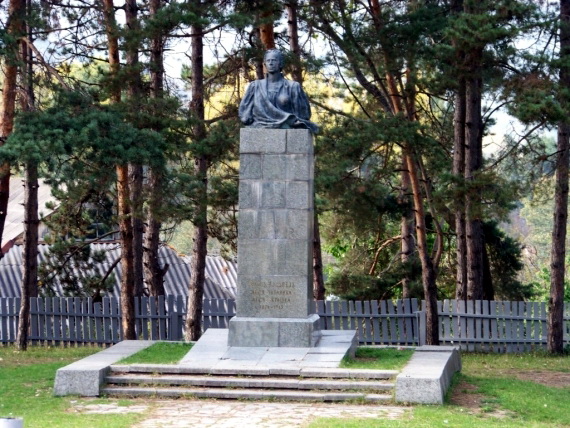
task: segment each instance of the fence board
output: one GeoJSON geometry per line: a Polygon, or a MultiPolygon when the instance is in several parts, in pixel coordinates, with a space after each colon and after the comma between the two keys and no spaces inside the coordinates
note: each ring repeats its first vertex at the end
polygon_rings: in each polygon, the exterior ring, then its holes
{"type": "MultiPolygon", "coordinates": [[[[405,335],[406,339],[406,344],[413,344],[414,340],[412,328],[412,318],[410,317],[403,318],[404,322],[405,335]]],[[[402,302],[403,314],[413,314],[410,303],[410,299],[403,299],[402,302]]]]}
{"type": "MultiPolygon", "coordinates": [[[[397,324],[395,316],[391,316],[387,319],[389,319],[389,334],[385,340],[387,344],[398,342],[397,329],[397,324]]],[[[391,315],[395,315],[394,303],[390,300],[386,302],[387,306],[388,314],[391,315]]]]}
{"type": "Polygon", "coordinates": [[[488,352],[490,351],[489,340],[491,336],[490,325],[490,316],[489,303],[491,302],[485,301],[481,301],[481,314],[484,316],[482,326],[482,338],[488,340],[481,345],[483,351],[488,352]]]}
{"type": "Polygon", "coordinates": [[[373,316],[372,324],[373,324],[374,339],[374,343],[381,343],[382,339],[386,340],[388,336],[387,323],[387,319],[383,318],[379,319],[377,315],[386,313],[386,302],[382,301],[372,300],[371,303],[371,312],[373,316]],[[382,334],[379,333],[382,332],[382,334]]]}
{"type": "Polygon", "coordinates": [[[146,322],[150,329],[150,336],[152,340],[158,340],[158,324],[156,316],[157,312],[156,301],[155,297],[148,300],[149,305],[148,318],[146,322]]]}
{"type": "Polygon", "coordinates": [[[366,326],[367,319],[365,313],[363,309],[363,301],[355,301],[355,310],[357,317],[357,330],[358,340],[362,343],[370,342],[367,336],[365,325],[366,326]]]}
{"type": "Polygon", "coordinates": [[[360,303],[362,304],[362,311],[364,314],[364,328],[366,339],[366,343],[374,343],[374,330],[371,321],[372,317],[370,309],[370,300],[366,300],[360,303]]]}

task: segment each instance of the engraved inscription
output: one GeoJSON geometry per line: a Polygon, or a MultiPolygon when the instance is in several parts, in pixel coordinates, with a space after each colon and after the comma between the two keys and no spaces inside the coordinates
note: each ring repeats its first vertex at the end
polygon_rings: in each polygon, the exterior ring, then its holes
{"type": "Polygon", "coordinates": [[[251,294],[251,301],[259,305],[259,309],[268,311],[275,310],[280,310],[284,309],[286,305],[291,303],[291,298],[294,294],[295,286],[293,282],[284,281],[280,282],[258,280],[249,282],[249,287],[251,294]]]}

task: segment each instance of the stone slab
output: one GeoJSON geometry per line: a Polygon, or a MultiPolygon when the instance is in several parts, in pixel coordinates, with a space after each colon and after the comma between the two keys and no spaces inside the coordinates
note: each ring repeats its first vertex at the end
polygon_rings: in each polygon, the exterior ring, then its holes
{"type": "Polygon", "coordinates": [[[445,395],[450,384],[454,373],[461,370],[461,360],[459,350],[453,347],[434,347],[425,346],[418,347],[410,360],[396,379],[396,391],[395,398],[396,402],[410,403],[433,404],[443,404],[445,395]]]}
{"type": "Polygon", "coordinates": [[[110,365],[124,358],[134,354],[152,345],[156,341],[147,341],[125,340],[109,348],[71,364],[57,370],[54,385],[54,395],[59,396],[69,395],[92,396],[98,396],[100,389],[102,383],[110,365]]]}
{"type": "MultiPolygon", "coordinates": [[[[286,152],[287,143],[286,132],[279,129],[244,128],[240,129],[240,153],[260,153],[260,152],[277,154],[286,152]]],[[[303,135],[298,136],[302,140],[295,144],[301,147],[303,143],[303,135]]]]}
{"type": "Polygon", "coordinates": [[[337,347],[327,353],[319,353],[321,344],[319,339],[315,347],[233,347],[227,345],[229,333],[228,329],[212,329],[207,330],[200,339],[179,363],[181,371],[198,366],[205,373],[233,373],[245,374],[255,368],[264,372],[268,371],[271,375],[293,375],[298,376],[304,368],[310,368],[317,371],[321,366],[331,370],[339,366],[344,357],[354,352],[352,338],[356,336],[356,332],[336,331],[327,331],[328,339],[335,337],[335,332],[340,338],[345,347],[337,347]],[[327,361],[314,361],[317,355],[327,355],[327,361]]]}
{"type": "Polygon", "coordinates": [[[229,338],[228,345],[236,347],[298,347],[309,348],[314,346],[317,342],[320,335],[319,322],[319,315],[313,314],[305,318],[276,318],[244,317],[236,316],[231,319],[229,325],[229,338]]]}

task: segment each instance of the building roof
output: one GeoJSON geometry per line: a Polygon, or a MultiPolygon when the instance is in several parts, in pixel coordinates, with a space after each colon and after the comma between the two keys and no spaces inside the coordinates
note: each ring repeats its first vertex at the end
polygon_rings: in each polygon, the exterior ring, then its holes
{"type": "MultiPolygon", "coordinates": [[[[237,271],[236,264],[217,256],[207,256],[206,265],[206,276],[204,298],[221,299],[235,298],[236,293],[237,271]]],[[[167,246],[161,246],[159,253],[159,258],[162,266],[168,263],[169,267],[164,278],[165,289],[167,295],[187,295],[190,276],[190,257],[178,255],[175,250],[167,246]]],[[[0,297],[20,297],[22,249],[22,245],[14,245],[0,261],[0,297]]],[[[106,258],[103,263],[98,264],[96,270],[103,276],[107,271],[120,256],[120,245],[116,243],[91,243],[92,250],[105,252],[106,258]]],[[[114,270],[116,281],[112,294],[120,297],[120,289],[121,267],[118,263],[114,270]]],[[[40,243],[38,259],[39,263],[45,261],[49,246],[40,243]]],[[[55,292],[59,295],[64,295],[60,286],[55,292]]]]}
{"type": "MultiPolygon", "coordinates": [[[[12,176],[10,180],[10,190],[6,221],[5,223],[0,250],[5,254],[16,240],[24,231],[24,199],[25,193],[24,180],[20,177],[12,176]]],[[[40,218],[45,217],[51,214],[54,210],[46,208],[46,203],[51,202],[57,202],[51,193],[51,188],[43,180],[39,180],[38,197],[38,205],[40,214],[40,218]]]]}

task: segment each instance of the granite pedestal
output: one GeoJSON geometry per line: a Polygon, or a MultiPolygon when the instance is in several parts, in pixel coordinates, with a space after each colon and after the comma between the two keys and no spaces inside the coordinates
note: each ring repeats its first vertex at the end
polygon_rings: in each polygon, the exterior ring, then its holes
{"type": "Polygon", "coordinates": [[[305,129],[265,129],[243,128],[240,137],[240,172],[238,238],[238,276],[236,317],[230,320],[228,346],[249,347],[310,347],[315,345],[319,336],[319,317],[312,312],[312,253],[313,231],[313,143],[311,133],[305,129]]]}

